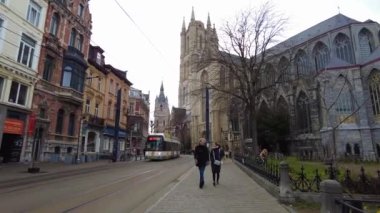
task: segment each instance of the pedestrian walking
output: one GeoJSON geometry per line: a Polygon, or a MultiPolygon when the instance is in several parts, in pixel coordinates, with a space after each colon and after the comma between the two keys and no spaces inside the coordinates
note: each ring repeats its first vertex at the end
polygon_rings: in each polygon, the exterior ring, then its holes
{"type": "Polygon", "coordinates": [[[199,174],[200,178],[199,185],[200,188],[203,188],[204,184],[204,176],[205,168],[209,161],[209,151],[206,145],[206,139],[204,138],[200,138],[199,140],[199,144],[195,147],[194,154],[195,164],[198,168],[199,170],[199,174]]]}
{"type": "Polygon", "coordinates": [[[218,143],[215,143],[215,147],[212,150],[210,154],[211,162],[212,176],[213,180],[213,184],[215,187],[215,184],[219,184],[220,174],[222,162],[222,160],[225,154],[224,151],[218,143]]]}

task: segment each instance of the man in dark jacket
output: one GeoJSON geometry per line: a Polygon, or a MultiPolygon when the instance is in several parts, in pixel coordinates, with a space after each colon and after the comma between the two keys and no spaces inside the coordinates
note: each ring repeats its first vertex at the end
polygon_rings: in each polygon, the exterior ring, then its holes
{"type": "Polygon", "coordinates": [[[203,188],[204,182],[204,174],[205,168],[208,163],[209,159],[209,151],[206,145],[206,141],[205,138],[200,138],[199,143],[195,148],[194,153],[195,163],[199,170],[200,179],[199,186],[201,188],[203,188]]]}

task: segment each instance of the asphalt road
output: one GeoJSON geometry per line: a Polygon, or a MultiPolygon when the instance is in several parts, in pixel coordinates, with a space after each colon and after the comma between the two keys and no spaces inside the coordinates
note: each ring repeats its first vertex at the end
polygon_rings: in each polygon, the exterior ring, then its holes
{"type": "Polygon", "coordinates": [[[164,161],[139,161],[117,165],[106,168],[102,167],[93,170],[62,177],[56,177],[46,180],[36,181],[31,184],[22,184],[0,189],[0,211],[3,212],[114,212],[143,212],[148,208],[169,190],[169,188],[177,182],[179,177],[195,165],[191,156],[181,156],[180,158],[164,161]]]}

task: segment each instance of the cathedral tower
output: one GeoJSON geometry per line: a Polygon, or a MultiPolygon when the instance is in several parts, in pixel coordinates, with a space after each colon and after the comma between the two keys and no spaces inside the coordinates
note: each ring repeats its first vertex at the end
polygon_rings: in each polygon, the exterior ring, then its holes
{"type": "MultiPolygon", "coordinates": [[[[211,25],[210,15],[207,16],[206,27],[203,22],[195,19],[194,8],[191,13],[191,19],[186,29],[185,19],[183,19],[182,27],[180,35],[181,39],[180,72],[178,99],[178,107],[186,109],[188,126],[190,127],[190,132],[193,148],[197,143],[199,137],[206,137],[206,115],[205,104],[206,102],[204,93],[207,83],[212,80],[209,76],[219,75],[220,67],[213,58],[217,56],[219,52],[218,47],[218,39],[216,31],[211,25]]],[[[216,103],[210,97],[210,134],[209,136],[211,144],[217,142],[223,144],[221,140],[221,131],[227,128],[227,118],[224,114],[220,112],[220,103],[216,103]]]]}

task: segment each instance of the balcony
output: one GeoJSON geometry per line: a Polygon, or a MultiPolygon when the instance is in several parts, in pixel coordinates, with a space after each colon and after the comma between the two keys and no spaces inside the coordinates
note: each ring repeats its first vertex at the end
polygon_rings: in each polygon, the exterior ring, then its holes
{"type": "Polygon", "coordinates": [[[84,115],[85,121],[88,125],[96,127],[103,128],[105,124],[105,119],[98,117],[87,113],[85,114],[84,115]]]}
{"type": "Polygon", "coordinates": [[[58,88],[55,92],[58,98],[62,101],[68,102],[77,105],[82,105],[83,101],[83,94],[71,88],[67,87],[58,87],[58,88]]]}
{"type": "Polygon", "coordinates": [[[60,44],[59,39],[55,36],[49,33],[50,34],[44,34],[46,35],[45,38],[45,46],[46,48],[51,50],[57,54],[61,54],[60,53],[62,50],[62,46],[60,44]]]}
{"type": "Polygon", "coordinates": [[[67,50],[66,51],[64,56],[65,60],[69,60],[74,61],[86,69],[87,67],[87,63],[85,59],[84,60],[84,55],[81,51],[76,48],[72,46],[68,46],[67,50]]]}

